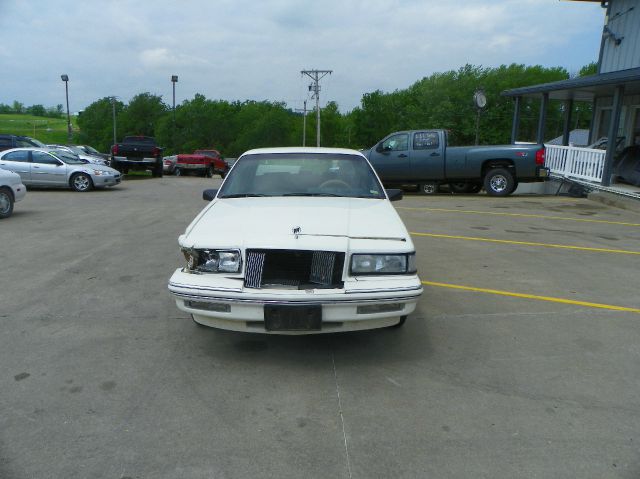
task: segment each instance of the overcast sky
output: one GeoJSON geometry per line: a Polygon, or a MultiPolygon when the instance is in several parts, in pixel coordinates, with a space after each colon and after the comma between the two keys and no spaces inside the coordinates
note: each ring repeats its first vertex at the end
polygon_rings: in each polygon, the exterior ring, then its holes
{"type": "Polygon", "coordinates": [[[513,63],[564,67],[572,72],[598,58],[604,13],[599,3],[547,0],[184,0],[0,0],[0,103],[53,106],[65,103],[64,85],[59,75],[68,73],[70,110],[75,113],[101,98],[114,95],[126,102],[141,91],[160,95],[169,106],[172,102],[171,74],[180,76],[176,88],[176,105],[200,92],[210,99],[285,101],[290,108],[300,108],[307,97],[310,80],[299,73],[306,69],[334,70],[321,83],[320,105],[336,100],[343,112],[359,106],[362,95],[379,89],[386,92],[402,89],[431,74],[459,68],[467,63],[490,67],[513,63]]]}

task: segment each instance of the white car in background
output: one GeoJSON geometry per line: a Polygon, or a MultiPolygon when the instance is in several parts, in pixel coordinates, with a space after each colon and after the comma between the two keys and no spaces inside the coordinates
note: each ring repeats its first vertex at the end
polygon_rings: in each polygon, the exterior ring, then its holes
{"type": "Polygon", "coordinates": [[[197,324],[229,330],[277,334],[312,334],[371,329],[401,325],[414,310],[423,289],[416,270],[415,250],[410,235],[389,200],[402,199],[402,190],[385,190],[366,158],[355,150],[324,148],[271,148],[248,151],[239,158],[218,190],[204,190],[203,199],[211,200],[178,240],[187,264],[174,272],[168,284],[179,309],[191,314],[197,324]]]}
{"type": "Polygon", "coordinates": [[[56,150],[65,151],[75,155],[81,159],[93,164],[105,166],[108,166],[109,161],[101,156],[87,153],[84,149],[78,146],[72,145],[59,145],[51,144],[53,145],[48,145],[48,147],[56,150]]]}
{"type": "Polygon", "coordinates": [[[14,203],[22,200],[25,196],[27,191],[25,186],[22,182],[21,178],[18,174],[0,169],[0,219],[10,217],[13,211],[14,203]]]}

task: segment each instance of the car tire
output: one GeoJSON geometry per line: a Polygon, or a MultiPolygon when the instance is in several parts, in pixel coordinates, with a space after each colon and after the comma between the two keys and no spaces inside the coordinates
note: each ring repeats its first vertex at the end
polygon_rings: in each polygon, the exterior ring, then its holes
{"type": "Polygon", "coordinates": [[[223,180],[226,177],[228,170],[229,169],[225,169],[220,172],[220,176],[223,180]]]}
{"type": "Polygon", "coordinates": [[[174,171],[174,176],[177,176],[178,177],[182,175],[181,169],[179,168],[175,168],[174,171]]]}
{"type": "Polygon", "coordinates": [[[10,217],[13,211],[14,203],[14,199],[12,191],[8,188],[2,187],[0,190],[0,219],[10,217]]]}
{"type": "Polygon", "coordinates": [[[206,169],[205,176],[208,178],[212,178],[213,176],[214,171],[212,167],[210,167],[206,169]]]}
{"type": "Polygon", "coordinates": [[[84,173],[76,173],[71,177],[70,181],[70,185],[73,190],[77,192],[85,192],[90,191],[93,187],[93,183],[90,176],[84,173]]]}
{"type": "Polygon", "coordinates": [[[484,188],[489,196],[493,196],[502,197],[510,195],[515,190],[515,181],[512,173],[507,168],[495,168],[488,171],[484,179],[484,188]]]}
{"type": "Polygon", "coordinates": [[[434,182],[427,182],[419,184],[419,192],[424,195],[432,195],[437,193],[438,191],[438,184],[434,182]]]}
{"type": "Polygon", "coordinates": [[[403,315],[405,316],[401,316],[400,319],[398,323],[391,326],[389,326],[389,328],[396,329],[396,328],[400,328],[405,324],[407,317],[407,315],[403,315]]]}

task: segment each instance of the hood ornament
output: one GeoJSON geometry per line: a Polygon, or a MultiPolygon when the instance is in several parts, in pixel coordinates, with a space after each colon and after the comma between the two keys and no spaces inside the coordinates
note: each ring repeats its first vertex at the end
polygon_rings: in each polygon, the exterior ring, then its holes
{"type": "Polygon", "coordinates": [[[301,227],[297,226],[292,229],[293,234],[295,235],[295,239],[299,239],[298,238],[301,233],[302,232],[301,227]]]}

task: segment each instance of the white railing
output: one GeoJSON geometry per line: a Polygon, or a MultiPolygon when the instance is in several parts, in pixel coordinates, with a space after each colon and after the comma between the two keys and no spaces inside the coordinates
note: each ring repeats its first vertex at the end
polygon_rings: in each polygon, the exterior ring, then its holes
{"type": "Polygon", "coordinates": [[[562,177],[575,178],[600,183],[602,179],[605,160],[606,150],[567,146],[551,145],[546,145],[546,157],[545,162],[546,166],[550,168],[551,173],[562,177]]]}

